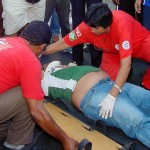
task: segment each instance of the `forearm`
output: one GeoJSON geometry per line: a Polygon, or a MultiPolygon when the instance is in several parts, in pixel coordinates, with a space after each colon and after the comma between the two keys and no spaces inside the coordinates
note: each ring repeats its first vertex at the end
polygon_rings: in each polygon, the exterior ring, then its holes
{"type": "MultiPolygon", "coordinates": [[[[121,90],[128,77],[131,67],[127,66],[129,67],[124,66],[126,67],[121,67],[119,71],[116,79],[114,85],[115,85],[117,85],[121,90]]],[[[119,90],[114,86],[113,87],[110,92],[110,95],[114,96],[112,97],[117,97],[118,93],[119,95],[119,90]]]]}
{"type": "Polygon", "coordinates": [[[120,4],[120,0],[112,0],[115,5],[119,5],[120,4]]]}
{"type": "Polygon", "coordinates": [[[32,99],[26,99],[27,103],[28,104],[30,113],[34,121],[45,131],[49,134],[56,138],[57,139],[64,144],[69,137],[65,134],[65,133],[56,123],[45,108],[43,102],[44,101],[39,101],[32,99]]]}
{"type": "MultiPolygon", "coordinates": [[[[115,85],[117,85],[121,90],[128,77],[129,73],[131,69],[131,57],[129,57],[128,59],[127,57],[127,61],[126,59],[124,63],[124,60],[121,64],[121,66],[117,75],[117,77],[114,84],[115,85]]],[[[113,87],[110,92],[110,95],[114,96],[112,97],[117,97],[119,93],[119,89],[117,87],[113,86],[113,87]]]]}
{"type": "Polygon", "coordinates": [[[120,62],[121,66],[117,75],[116,81],[115,81],[114,85],[111,90],[101,103],[97,106],[100,106],[101,107],[99,115],[103,118],[107,119],[108,117],[112,117],[113,113],[113,111],[117,97],[127,79],[128,75],[130,71],[131,65],[131,56],[128,56],[128,57],[121,60],[120,62]]]}
{"type": "Polygon", "coordinates": [[[66,49],[70,47],[69,45],[64,42],[64,39],[62,39],[54,43],[47,46],[46,51],[42,54],[48,54],[52,53],[66,49]]]}
{"type": "Polygon", "coordinates": [[[34,115],[34,119],[35,121],[43,130],[57,139],[62,143],[68,142],[67,141],[68,136],[65,133],[56,123],[50,115],[47,110],[43,111],[40,111],[36,114],[38,115],[34,115]]]}

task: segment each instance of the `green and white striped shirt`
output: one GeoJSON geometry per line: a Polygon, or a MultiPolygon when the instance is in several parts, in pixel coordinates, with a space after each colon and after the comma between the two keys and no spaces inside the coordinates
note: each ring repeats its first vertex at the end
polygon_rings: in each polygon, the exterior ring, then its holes
{"type": "Polygon", "coordinates": [[[74,67],[70,67],[63,69],[61,69],[57,71],[50,74],[44,74],[44,79],[42,81],[42,86],[45,96],[51,96],[55,99],[58,98],[64,98],[70,101],[71,103],[71,97],[75,87],[79,79],[85,75],[86,74],[90,72],[95,72],[99,71],[99,68],[97,68],[90,66],[72,66],[74,67]]]}

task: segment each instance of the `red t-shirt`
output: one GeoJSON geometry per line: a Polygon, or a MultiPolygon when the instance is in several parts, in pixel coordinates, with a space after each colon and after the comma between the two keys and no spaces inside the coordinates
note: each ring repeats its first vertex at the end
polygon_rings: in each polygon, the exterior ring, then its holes
{"type": "Polygon", "coordinates": [[[31,50],[22,38],[18,37],[14,38],[5,38],[5,37],[0,39],[0,95],[8,90],[17,86],[21,86],[23,95],[25,98],[29,98],[37,100],[43,100],[43,96],[44,96],[41,86],[41,65],[38,59],[31,50]]]}
{"type": "MultiPolygon", "coordinates": [[[[83,22],[73,31],[64,37],[64,41],[69,45],[71,46],[75,46],[77,44],[86,43],[90,43],[94,45],[96,47],[102,50],[103,52],[110,53],[120,56],[120,60],[127,57],[131,55],[136,58],[137,53],[139,56],[138,51],[139,53],[138,47],[140,44],[150,33],[146,28],[142,27],[141,24],[134,19],[129,15],[122,11],[116,10],[114,11],[113,12],[113,21],[110,27],[110,31],[111,32],[100,35],[96,35],[92,33],[90,27],[83,22]]],[[[139,50],[142,51],[142,49],[139,50]]]]}

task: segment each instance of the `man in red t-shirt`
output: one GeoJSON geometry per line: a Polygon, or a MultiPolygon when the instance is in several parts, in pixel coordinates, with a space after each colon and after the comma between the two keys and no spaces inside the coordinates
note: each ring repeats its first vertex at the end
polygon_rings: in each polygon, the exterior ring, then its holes
{"type": "MultiPolygon", "coordinates": [[[[131,58],[134,57],[141,59],[145,61],[150,62],[150,32],[140,25],[140,23],[138,22],[129,15],[122,11],[116,10],[111,12],[107,5],[103,3],[98,3],[92,5],[88,10],[86,14],[85,19],[77,28],[62,39],[56,43],[53,44],[47,47],[46,51],[44,53],[46,54],[62,50],[69,47],[82,43],[90,43],[103,51],[103,56],[101,66],[102,69],[108,73],[111,79],[115,80],[114,85],[109,94],[105,99],[101,105],[102,113],[101,115],[107,118],[109,114],[111,114],[115,105],[114,100],[117,100],[117,97],[121,91],[123,85],[126,81],[131,68],[131,58]]],[[[150,75],[148,71],[143,80],[143,84],[146,88],[150,89],[150,75]]]]}
{"type": "Polygon", "coordinates": [[[32,141],[35,123],[35,122],[44,130],[49,134],[53,136],[62,142],[64,149],[69,150],[67,149],[74,150],[78,143],[74,140],[69,137],[60,129],[44,107],[43,100],[44,95],[41,86],[41,65],[37,57],[39,55],[40,55],[44,48],[49,42],[51,37],[49,26],[45,23],[41,21],[33,21],[25,28],[20,37],[9,38],[5,37],[0,39],[0,115],[0,138],[6,137],[3,147],[3,149],[20,149],[24,147],[24,145],[29,143],[32,141]]]}

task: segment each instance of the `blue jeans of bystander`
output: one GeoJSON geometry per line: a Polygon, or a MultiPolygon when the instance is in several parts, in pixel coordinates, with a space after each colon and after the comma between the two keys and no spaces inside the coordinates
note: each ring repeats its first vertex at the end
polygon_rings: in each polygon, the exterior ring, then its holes
{"type": "Polygon", "coordinates": [[[51,19],[50,30],[51,28],[52,35],[60,36],[60,28],[59,24],[58,15],[55,9],[54,9],[51,19]]]}

